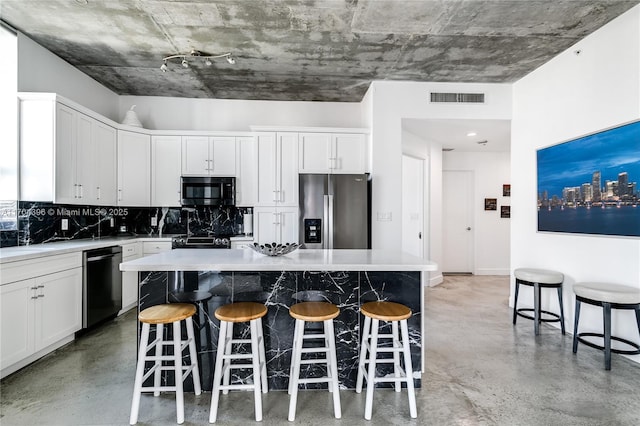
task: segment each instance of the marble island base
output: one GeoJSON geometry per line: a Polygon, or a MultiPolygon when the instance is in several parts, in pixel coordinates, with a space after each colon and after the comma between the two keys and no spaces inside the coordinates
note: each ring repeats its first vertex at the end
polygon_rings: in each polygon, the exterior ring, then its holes
{"type": "MultiPolygon", "coordinates": [[[[269,310],[263,321],[269,390],[287,390],[294,328],[294,320],[289,314],[289,307],[298,302],[321,300],[331,302],[339,307],[341,313],[334,321],[340,386],[344,389],[355,389],[363,317],[359,311],[360,304],[370,301],[393,301],[407,305],[414,314],[408,321],[413,368],[416,386],[420,386],[422,339],[422,296],[421,273],[417,271],[404,272],[396,271],[339,271],[335,272],[309,271],[258,272],[176,271],[140,271],[139,310],[158,304],[206,298],[196,303],[198,310],[195,317],[197,346],[202,385],[204,390],[211,390],[217,344],[219,322],[213,315],[217,308],[225,304],[241,301],[252,301],[264,303],[269,310]]],[[[232,370],[232,379],[238,383],[252,379],[245,370],[232,370]]],[[[234,335],[248,334],[248,324],[239,324],[234,327],[234,335]]],[[[309,369],[322,368],[316,365],[305,365],[301,371],[301,377],[315,374],[309,369]]],[[[307,384],[308,388],[321,387],[327,384],[307,384]]],[[[185,383],[185,390],[193,390],[190,381],[185,383]]],[[[387,364],[381,364],[377,369],[392,368],[387,364]]]]}

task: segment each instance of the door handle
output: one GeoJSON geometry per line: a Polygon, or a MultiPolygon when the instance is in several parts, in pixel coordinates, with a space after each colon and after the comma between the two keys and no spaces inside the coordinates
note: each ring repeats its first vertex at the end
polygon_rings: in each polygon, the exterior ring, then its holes
{"type": "Polygon", "coordinates": [[[471,227],[467,227],[466,230],[469,231],[471,230],[471,227]]]}
{"type": "Polygon", "coordinates": [[[418,234],[418,238],[421,239],[422,239],[422,232],[419,232],[418,234]]]}

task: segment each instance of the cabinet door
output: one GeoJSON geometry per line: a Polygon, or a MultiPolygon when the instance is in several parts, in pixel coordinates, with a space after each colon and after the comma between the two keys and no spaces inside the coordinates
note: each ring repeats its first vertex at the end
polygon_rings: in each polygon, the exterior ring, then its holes
{"type": "MultiPolygon", "coordinates": [[[[54,202],[58,203],[73,204],[78,203],[78,194],[76,176],[76,150],[75,146],[76,136],[76,127],[77,113],[76,111],[61,104],[56,104],[55,147],[55,183],[54,202]]],[[[33,123],[34,126],[38,124],[33,123]]]]}
{"type": "Polygon", "coordinates": [[[236,144],[235,137],[212,137],[210,140],[210,174],[216,176],[236,176],[236,144]]]}
{"type": "Polygon", "coordinates": [[[36,285],[34,279],[30,279],[0,286],[0,365],[4,368],[25,358],[35,352],[34,327],[34,310],[36,293],[35,289],[36,285]]]}
{"type": "Polygon", "coordinates": [[[95,159],[94,157],[95,171],[95,183],[96,191],[94,204],[102,206],[115,206],[117,202],[117,137],[116,130],[112,127],[98,121],[94,121],[92,134],[94,143],[95,159]]]}
{"type": "Polygon", "coordinates": [[[96,155],[92,132],[95,120],[81,113],[76,113],[76,130],[75,153],[75,158],[77,193],[76,204],[91,204],[95,202],[97,191],[95,187],[96,161],[96,155]]]}
{"type": "Polygon", "coordinates": [[[262,207],[256,207],[254,210],[254,241],[260,244],[271,243],[280,241],[278,222],[278,213],[276,208],[262,207]]]}
{"type": "Polygon", "coordinates": [[[331,134],[325,133],[301,133],[299,136],[299,173],[330,173],[330,169],[333,164],[331,148],[332,147],[331,134]]]}
{"type": "Polygon", "coordinates": [[[280,208],[278,212],[279,236],[280,238],[278,242],[283,243],[298,243],[299,239],[299,215],[297,207],[288,207],[286,208],[280,208]]]}
{"type": "Polygon", "coordinates": [[[298,133],[277,133],[278,140],[277,161],[276,169],[277,177],[277,192],[276,197],[279,206],[298,206],[298,200],[299,196],[298,191],[299,186],[298,165],[298,133]]]}
{"type": "Polygon", "coordinates": [[[261,134],[257,135],[257,171],[258,181],[257,179],[256,205],[263,206],[275,206],[277,202],[276,191],[276,180],[277,176],[276,169],[276,135],[271,133],[266,134],[261,134]]]}
{"type": "Polygon", "coordinates": [[[149,207],[150,201],[150,136],[133,132],[118,130],[118,206],[136,206],[149,207]]]}
{"type": "Polygon", "coordinates": [[[258,182],[257,172],[258,168],[257,149],[257,143],[254,137],[247,137],[245,138],[237,138],[236,145],[237,154],[236,181],[236,205],[240,207],[251,207],[255,205],[258,182]]]}
{"type": "Polygon", "coordinates": [[[212,168],[211,161],[209,154],[209,138],[205,136],[195,136],[193,137],[182,137],[182,175],[187,176],[208,176],[211,168],[212,168]]]}
{"type": "Polygon", "coordinates": [[[364,134],[334,134],[332,137],[333,152],[332,159],[332,173],[349,174],[361,174],[366,172],[366,139],[364,134]]]}
{"type": "Polygon", "coordinates": [[[181,136],[153,136],[152,141],[152,160],[151,169],[152,173],[151,186],[151,205],[161,207],[180,206],[180,192],[181,160],[181,136]]]}
{"type": "Polygon", "coordinates": [[[59,272],[36,278],[37,294],[35,313],[36,329],[36,352],[80,330],[82,326],[82,267],[59,272]]]}

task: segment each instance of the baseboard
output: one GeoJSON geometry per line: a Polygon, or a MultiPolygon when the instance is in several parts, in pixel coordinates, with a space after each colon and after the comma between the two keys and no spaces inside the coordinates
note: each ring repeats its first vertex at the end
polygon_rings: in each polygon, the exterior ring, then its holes
{"type": "Polygon", "coordinates": [[[443,281],[443,275],[441,274],[437,274],[439,275],[431,277],[427,280],[425,280],[425,282],[426,286],[430,287],[434,287],[442,283],[443,281]]]}
{"type": "Polygon", "coordinates": [[[474,274],[477,275],[489,275],[502,276],[506,276],[510,275],[510,270],[509,268],[505,269],[501,268],[480,268],[475,270],[474,274]]]}

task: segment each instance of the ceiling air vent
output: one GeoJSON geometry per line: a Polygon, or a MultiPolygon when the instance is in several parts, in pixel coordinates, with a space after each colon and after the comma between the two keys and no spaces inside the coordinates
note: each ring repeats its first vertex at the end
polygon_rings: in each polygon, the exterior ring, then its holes
{"type": "Polygon", "coordinates": [[[430,92],[430,102],[435,103],[485,103],[485,93],[452,93],[430,92]]]}

